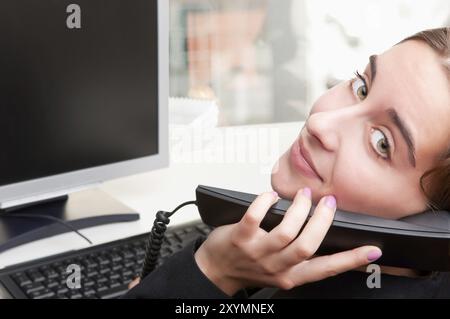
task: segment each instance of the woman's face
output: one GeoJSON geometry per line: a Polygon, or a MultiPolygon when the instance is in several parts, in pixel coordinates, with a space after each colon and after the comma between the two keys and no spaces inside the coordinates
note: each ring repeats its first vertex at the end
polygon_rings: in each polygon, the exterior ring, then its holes
{"type": "Polygon", "coordinates": [[[312,189],[314,204],[326,194],[334,194],[340,209],[394,219],[399,218],[426,210],[426,199],[420,189],[420,177],[436,164],[438,157],[449,147],[450,133],[449,127],[450,117],[449,85],[445,69],[439,57],[427,44],[417,41],[407,41],[394,47],[382,54],[371,58],[362,76],[336,86],[329,90],[316,101],[306,122],[290,149],[280,158],[272,173],[272,186],[283,198],[293,198],[297,190],[307,186],[312,189]]]}

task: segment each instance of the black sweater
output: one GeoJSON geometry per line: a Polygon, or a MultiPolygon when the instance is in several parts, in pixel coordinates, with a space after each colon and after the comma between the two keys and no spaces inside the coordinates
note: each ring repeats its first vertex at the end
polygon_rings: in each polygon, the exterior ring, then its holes
{"type": "Polygon", "coordinates": [[[351,271],[314,283],[308,284],[286,291],[274,289],[262,289],[250,295],[250,290],[242,290],[232,297],[228,296],[212,283],[201,271],[195,261],[194,254],[205,238],[201,238],[193,242],[184,249],[171,257],[165,263],[150,274],[138,285],[129,291],[123,298],[171,298],[200,299],[245,298],[261,298],[265,297],[278,298],[408,298],[450,298],[450,273],[434,273],[428,277],[412,278],[381,274],[381,288],[368,288],[366,282],[368,274],[361,272],[351,271]]]}

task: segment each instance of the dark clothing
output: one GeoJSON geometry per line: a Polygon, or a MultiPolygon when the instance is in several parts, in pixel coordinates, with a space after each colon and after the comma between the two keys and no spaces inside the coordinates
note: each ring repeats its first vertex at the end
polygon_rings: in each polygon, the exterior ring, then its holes
{"type": "MultiPolygon", "coordinates": [[[[275,289],[262,289],[252,294],[250,298],[297,298],[301,299],[314,298],[437,298],[450,298],[450,274],[446,272],[434,273],[428,277],[412,278],[381,274],[381,288],[368,288],[366,282],[369,274],[355,271],[351,271],[317,282],[308,284],[286,291],[275,289]]],[[[170,258],[160,267],[147,276],[142,282],[127,293],[123,298],[180,298],[193,299],[202,298],[207,299],[212,298],[216,299],[231,298],[214,285],[201,271],[195,262],[194,254],[205,238],[200,238],[170,258]]],[[[233,298],[248,298],[251,291],[242,291],[237,293],[233,298]]]]}
{"type": "Polygon", "coordinates": [[[354,271],[350,271],[339,275],[317,282],[297,287],[289,291],[284,291],[278,290],[271,298],[300,298],[304,299],[313,298],[317,299],[340,298],[363,298],[367,299],[378,298],[399,298],[403,299],[418,298],[450,298],[450,282],[448,273],[435,273],[429,276],[421,278],[413,278],[382,274],[380,282],[382,287],[369,289],[366,283],[367,279],[370,274],[354,271]]]}

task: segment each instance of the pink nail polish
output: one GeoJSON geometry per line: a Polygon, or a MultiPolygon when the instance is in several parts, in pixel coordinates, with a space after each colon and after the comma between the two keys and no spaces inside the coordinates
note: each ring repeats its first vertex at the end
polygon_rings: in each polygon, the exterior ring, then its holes
{"type": "Polygon", "coordinates": [[[273,190],[272,195],[277,198],[278,197],[278,193],[274,191],[273,190]]]}
{"type": "Polygon", "coordinates": [[[372,262],[378,259],[382,256],[382,252],[379,250],[373,250],[369,252],[367,256],[368,261],[372,262]]]}
{"type": "Polygon", "coordinates": [[[304,188],[302,192],[303,192],[303,195],[309,198],[310,199],[311,199],[312,193],[310,188],[306,187],[307,188],[304,188]]]}
{"type": "Polygon", "coordinates": [[[328,195],[325,200],[325,204],[329,207],[333,209],[336,207],[336,200],[334,196],[330,195],[328,195]]]}

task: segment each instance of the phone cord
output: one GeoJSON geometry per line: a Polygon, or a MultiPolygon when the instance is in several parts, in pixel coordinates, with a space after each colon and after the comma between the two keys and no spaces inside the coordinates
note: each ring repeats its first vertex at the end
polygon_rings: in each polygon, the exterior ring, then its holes
{"type": "Polygon", "coordinates": [[[160,254],[161,247],[163,243],[167,226],[170,222],[170,217],[177,211],[183,207],[192,204],[197,205],[196,201],[189,201],[181,204],[175,208],[172,212],[162,211],[158,211],[156,215],[150,235],[148,237],[146,244],[146,252],[142,269],[140,276],[141,280],[143,279],[156,268],[160,254]]]}

